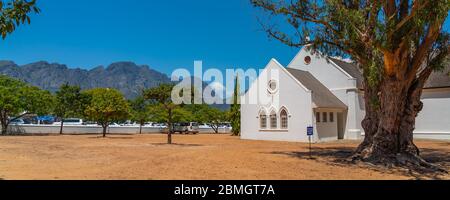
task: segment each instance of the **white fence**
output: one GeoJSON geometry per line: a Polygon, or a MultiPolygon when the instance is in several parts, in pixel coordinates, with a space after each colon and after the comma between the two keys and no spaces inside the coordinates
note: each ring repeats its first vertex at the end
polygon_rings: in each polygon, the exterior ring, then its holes
{"type": "MultiPolygon", "coordinates": [[[[56,125],[9,125],[9,132],[15,134],[59,134],[60,126],[56,125]]],[[[94,126],[72,125],[64,125],[63,132],[65,134],[98,134],[102,133],[102,126],[94,126]]],[[[107,133],[114,134],[139,134],[139,126],[112,126],[107,129],[107,133]]],[[[164,129],[156,127],[150,127],[142,126],[142,133],[148,134],[155,133],[162,133],[164,129]]],[[[214,130],[211,128],[200,128],[198,133],[214,133],[214,130]]],[[[218,133],[231,133],[231,128],[219,128],[218,133]]]]}

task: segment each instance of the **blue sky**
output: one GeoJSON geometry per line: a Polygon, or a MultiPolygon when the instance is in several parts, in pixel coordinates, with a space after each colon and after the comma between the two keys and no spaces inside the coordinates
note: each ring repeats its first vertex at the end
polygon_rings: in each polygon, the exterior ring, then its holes
{"type": "MultiPolygon", "coordinates": [[[[138,64],[146,64],[159,71],[169,74],[176,68],[192,68],[194,60],[203,60],[203,68],[215,67],[221,69],[230,68],[263,68],[271,58],[275,58],[286,66],[298,50],[284,45],[277,41],[268,38],[261,28],[257,20],[258,11],[250,5],[248,0],[229,0],[225,1],[211,0],[174,0],[168,1],[158,0],[132,0],[122,1],[100,0],[79,0],[75,1],[61,0],[37,0],[42,13],[33,17],[31,25],[22,26],[5,40],[0,42],[0,60],[12,60],[19,64],[25,64],[42,60],[61,63],[73,68],[78,67],[87,69],[102,65],[107,65],[116,61],[132,61],[138,64]]],[[[450,24],[447,20],[445,29],[450,29],[450,24]]]]}
{"type": "Polygon", "coordinates": [[[38,16],[32,17],[31,25],[22,26],[5,40],[0,42],[0,59],[12,60],[19,64],[23,64],[43,60],[65,64],[70,67],[91,68],[100,65],[107,65],[116,61],[132,61],[138,64],[146,64],[159,71],[169,74],[176,68],[193,68],[193,60],[203,60],[203,68],[215,67],[221,69],[228,68],[263,68],[272,57],[277,58],[282,64],[286,64],[291,60],[298,50],[294,48],[287,47],[276,41],[268,38],[261,28],[257,20],[257,10],[251,6],[247,0],[229,0],[225,1],[199,0],[188,1],[184,0],[159,1],[153,0],[131,0],[123,1],[89,0],[66,1],[60,0],[38,0],[38,4],[42,11],[38,16]]]}

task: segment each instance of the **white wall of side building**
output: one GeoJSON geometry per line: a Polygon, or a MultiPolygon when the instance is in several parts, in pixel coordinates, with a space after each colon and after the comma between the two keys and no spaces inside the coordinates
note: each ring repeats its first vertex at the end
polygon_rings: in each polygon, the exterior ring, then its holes
{"type": "Polygon", "coordinates": [[[424,89],[422,96],[423,108],[416,118],[416,124],[414,134],[414,138],[440,139],[450,139],[450,88],[436,88],[434,89],[424,89]]]}

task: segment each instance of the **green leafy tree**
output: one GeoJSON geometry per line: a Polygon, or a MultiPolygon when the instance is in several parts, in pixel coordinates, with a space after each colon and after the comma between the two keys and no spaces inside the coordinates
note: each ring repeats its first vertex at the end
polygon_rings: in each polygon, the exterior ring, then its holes
{"type": "Polygon", "coordinates": [[[30,24],[30,14],[35,13],[39,13],[40,11],[36,4],[35,0],[30,1],[24,0],[12,0],[10,1],[0,1],[0,27],[2,38],[5,39],[7,35],[11,33],[15,30],[17,26],[27,23],[30,24]]]}
{"type": "Polygon", "coordinates": [[[54,103],[54,99],[52,95],[47,91],[42,90],[36,87],[30,86],[21,81],[2,75],[0,75],[0,122],[2,126],[2,135],[7,134],[8,127],[10,122],[20,118],[28,114],[34,114],[43,115],[52,112],[54,103]]]}
{"type": "Polygon", "coordinates": [[[174,104],[171,98],[172,91],[174,86],[173,84],[162,84],[156,87],[149,89],[144,92],[144,98],[150,101],[152,105],[152,110],[155,111],[153,118],[158,118],[156,119],[162,120],[168,124],[168,133],[167,143],[172,144],[173,123],[177,121],[184,121],[189,120],[190,114],[187,110],[182,107],[182,105],[174,104]]]}
{"type": "Polygon", "coordinates": [[[240,110],[241,107],[240,102],[240,95],[239,88],[240,88],[239,84],[238,77],[236,77],[235,82],[235,84],[233,96],[233,104],[232,104],[230,109],[229,116],[231,122],[232,128],[232,135],[235,136],[240,136],[241,111],[240,110]]]}
{"type": "Polygon", "coordinates": [[[139,134],[143,133],[142,132],[142,127],[145,123],[146,122],[151,119],[152,115],[152,113],[150,113],[149,102],[145,100],[143,96],[139,96],[132,100],[130,102],[131,111],[130,109],[131,118],[132,120],[138,122],[140,126],[139,129],[139,134]]]}
{"type": "Polygon", "coordinates": [[[421,110],[423,105],[420,99],[423,87],[432,71],[442,69],[448,59],[449,49],[449,33],[442,28],[450,9],[450,0],[403,0],[399,1],[389,0],[378,1],[366,0],[356,0],[342,1],[338,0],[322,1],[297,0],[291,1],[251,0],[252,4],[278,19],[285,19],[287,26],[277,26],[276,22],[270,19],[262,23],[269,36],[278,40],[287,45],[295,47],[307,46],[312,51],[317,50],[330,56],[337,55],[348,57],[355,61],[363,72],[364,82],[364,95],[366,115],[362,123],[365,133],[365,138],[354,154],[353,160],[360,160],[380,164],[436,168],[423,160],[419,155],[419,150],[413,141],[413,134],[415,118],[421,110]],[[292,27],[291,32],[285,27],[292,27]]]}
{"type": "Polygon", "coordinates": [[[214,132],[217,133],[219,132],[219,127],[221,124],[222,123],[226,121],[227,117],[225,112],[217,108],[215,108],[208,106],[209,107],[204,114],[207,118],[206,123],[209,123],[214,132]]]}
{"type": "Polygon", "coordinates": [[[190,112],[192,117],[191,121],[195,121],[201,123],[206,123],[210,124],[211,127],[215,133],[218,133],[218,129],[221,123],[225,122],[227,118],[225,112],[219,109],[206,104],[193,104],[189,105],[186,105],[186,109],[190,112]]]}
{"type": "Polygon", "coordinates": [[[72,86],[66,83],[61,85],[60,89],[56,93],[56,103],[55,107],[54,112],[57,116],[61,118],[60,134],[63,134],[63,129],[64,119],[68,117],[79,117],[83,116],[84,109],[86,104],[87,104],[85,95],[83,95],[79,86],[72,86]]]}
{"type": "Polygon", "coordinates": [[[89,102],[84,112],[85,116],[90,120],[95,121],[101,125],[103,129],[103,137],[106,137],[106,133],[107,129],[111,122],[123,120],[127,118],[129,114],[129,106],[127,101],[121,92],[115,89],[105,88],[96,88],[83,92],[88,96],[89,102]]]}

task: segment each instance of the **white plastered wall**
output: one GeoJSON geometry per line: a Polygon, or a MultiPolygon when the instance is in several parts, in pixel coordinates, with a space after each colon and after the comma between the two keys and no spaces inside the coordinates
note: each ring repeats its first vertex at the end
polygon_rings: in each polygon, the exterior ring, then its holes
{"type": "Polygon", "coordinates": [[[438,88],[434,89],[424,89],[422,97],[423,107],[422,111],[418,115],[416,119],[416,124],[414,134],[414,138],[439,139],[443,139],[450,140],[450,88],[438,88]]]}

